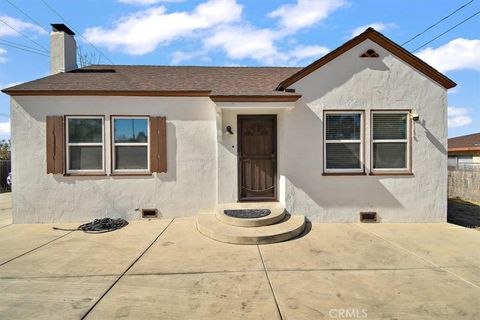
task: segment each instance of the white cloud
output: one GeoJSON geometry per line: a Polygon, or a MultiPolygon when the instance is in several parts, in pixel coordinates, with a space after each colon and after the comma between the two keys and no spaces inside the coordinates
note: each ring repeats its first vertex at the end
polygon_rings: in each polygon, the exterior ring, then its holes
{"type": "Polygon", "coordinates": [[[360,34],[370,27],[374,28],[377,31],[382,32],[390,28],[397,26],[393,23],[389,23],[375,22],[377,23],[373,23],[360,26],[352,30],[350,36],[352,38],[360,34]]]}
{"type": "Polygon", "coordinates": [[[463,126],[468,125],[472,123],[472,119],[468,114],[469,112],[467,108],[453,107],[448,107],[448,127],[450,128],[454,128],[463,126]]]}
{"type": "Polygon", "coordinates": [[[173,65],[177,65],[183,62],[191,60],[197,58],[201,60],[201,61],[208,62],[212,60],[208,57],[207,53],[201,50],[199,51],[190,52],[182,51],[176,51],[172,54],[172,58],[170,63],[173,65]]]}
{"type": "Polygon", "coordinates": [[[284,60],[286,57],[279,53],[278,48],[274,45],[275,33],[269,29],[258,29],[249,25],[244,26],[227,26],[217,29],[212,36],[205,39],[204,44],[207,49],[220,48],[226,52],[228,58],[235,59],[242,59],[249,58],[270,63],[277,59],[284,60]]]}
{"type": "Polygon", "coordinates": [[[0,47],[0,63],[6,63],[8,60],[9,59],[4,56],[7,52],[8,51],[0,47]]]}
{"type": "Polygon", "coordinates": [[[184,0],[117,0],[118,2],[126,4],[140,5],[144,5],[149,6],[147,5],[152,5],[164,2],[181,2],[184,0]]]}
{"type": "Polygon", "coordinates": [[[480,71],[480,40],[476,39],[469,39],[457,38],[435,49],[431,48],[427,48],[419,52],[417,56],[428,63],[441,72],[446,72],[455,70],[470,69],[480,71]]]}
{"type": "Polygon", "coordinates": [[[294,32],[303,28],[309,27],[327,18],[329,14],[338,9],[344,7],[348,4],[346,0],[297,0],[296,4],[286,4],[281,6],[269,14],[269,17],[274,18],[279,18],[280,26],[285,29],[286,32],[294,32]]]}
{"type": "Polygon", "coordinates": [[[5,122],[0,122],[0,136],[10,135],[10,120],[9,120],[5,122]]]}
{"type": "Polygon", "coordinates": [[[156,7],[134,13],[123,18],[116,22],[112,28],[95,27],[87,29],[84,34],[87,39],[94,44],[104,46],[112,50],[118,49],[129,54],[140,55],[154,51],[158,45],[165,44],[178,38],[190,36],[196,32],[217,26],[221,24],[237,21],[241,18],[242,8],[235,0],[210,0],[199,5],[191,12],[176,12],[168,13],[164,6],[156,7]]]}
{"type": "Polygon", "coordinates": [[[461,92],[459,86],[457,86],[448,90],[448,94],[456,94],[461,92]]]}
{"type": "Polygon", "coordinates": [[[213,34],[204,40],[204,46],[206,50],[215,49],[220,49],[226,52],[227,57],[233,60],[239,60],[249,58],[268,65],[297,65],[313,57],[319,58],[329,51],[328,48],[315,45],[309,46],[301,45],[297,46],[290,50],[282,50],[275,44],[285,36],[281,32],[276,32],[270,29],[260,29],[250,25],[238,25],[234,26],[230,25],[217,28],[213,34]]]}
{"type": "Polygon", "coordinates": [[[308,46],[299,45],[291,51],[289,55],[294,58],[296,58],[300,60],[305,59],[311,58],[313,57],[318,59],[324,55],[329,52],[329,49],[325,47],[316,45],[308,46]]]}
{"type": "MultiPolygon", "coordinates": [[[[44,30],[38,26],[34,24],[29,23],[13,17],[2,15],[0,19],[4,21],[9,25],[15,29],[22,32],[32,32],[38,34],[47,34],[44,30]]],[[[11,36],[20,36],[18,33],[4,23],[0,23],[0,37],[11,36]]]]}

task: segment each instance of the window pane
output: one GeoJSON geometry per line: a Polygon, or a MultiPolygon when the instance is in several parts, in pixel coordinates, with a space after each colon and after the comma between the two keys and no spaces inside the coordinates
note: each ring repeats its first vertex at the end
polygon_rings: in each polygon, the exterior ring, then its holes
{"type": "Polygon", "coordinates": [[[326,114],[325,120],[326,130],[326,140],[360,140],[361,138],[360,130],[361,130],[361,114],[326,114]]]}
{"type": "Polygon", "coordinates": [[[374,143],[373,148],[373,167],[377,169],[387,168],[386,169],[392,168],[395,169],[402,168],[406,168],[406,153],[407,143],[374,143]]]}
{"type": "Polygon", "coordinates": [[[399,139],[407,139],[407,121],[408,113],[373,113],[373,139],[376,140],[399,139]]]}
{"type": "Polygon", "coordinates": [[[102,119],[93,119],[81,118],[73,119],[69,118],[68,121],[68,128],[69,142],[74,143],[102,143],[102,119]]]}
{"type": "Polygon", "coordinates": [[[360,143],[326,143],[326,169],[357,169],[361,168],[360,157],[360,143]]]}
{"type": "Polygon", "coordinates": [[[101,146],[70,146],[69,169],[72,170],[101,170],[103,160],[102,155],[103,151],[101,146]]]}
{"type": "Polygon", "coordinates": [[[148,169],[148,148],[145,146],[115,146],[115,169],[119,170],[130,169],[148,169]]]}
{"type": "Polygon", "coordinates": [[[146,119],[118,118],[114,120],[114,132],[115,142],[123,142],[136,143],[134,142],[144,143],[148,142],[148,120],[146,119]]]}

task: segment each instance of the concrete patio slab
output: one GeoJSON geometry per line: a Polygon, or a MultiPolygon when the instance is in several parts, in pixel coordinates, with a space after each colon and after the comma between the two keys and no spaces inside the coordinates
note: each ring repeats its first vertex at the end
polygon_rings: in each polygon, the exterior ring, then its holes
{"type": "Polygon", "coordinates": [[[260,247],[267,270],[307,270],[330,269],[385,269],[430,267],[428,263],[376,237],[349,224],[313,224],[309,233],[302,237],[286,242],[268,245],[260,245],[260,247]]]}
{"type": "Polygon", "coordinates": [[[463,279],[479,287],[480,289],[480,267],[454,267],[450,268],[441,268],[443,269],[450,272],[463,279]]]}
{"type": "Polygon", "coordinates": [[[80,319],[106,290],[112,284],[116,277],[110,276],[101,276],[99,277],[66,277],[44,278],[18,278],[0,279],[0,314],[2,319],[43,319],[47,320],[56,319],[80,319]]]}
{"type": "Polygon", "coordinates": [[[305,271],[269,272],[270,277],[280,308],[285,319],[402,319],[478,319],[480,315],[480,290],[439,269],[418,269],[416,270],[402,270],[374,271],[370,270],[354,271],[305,271]],[[346,317],[347,310],[351,316],[346,317]]]}
{"type": "Polygon", "coordinates": [[[216,241],[204,236],[197,231],[195,226],[194,219],[190,218],[183,219],[175,219],[159,240],[150,249],[132,268],[128,273],[133,274],[156,273],[177,273],[200,272],[237,271],[247,271],[263,270],[263,266],[256,246],[241,246],[223,243],[216,241]]]}
{"type": "Polygon", "coordinates": [[[459,267],[480,266],[480,235],[478,231],[461,227],[446,223],[436,223],[434,224],[421,223],[417,224],[356,224],[355,226],[373,233],[386,240],[396,244],[416,255],[443,267],[459,267]]]}
{"type": "Polygon", "coordinates": [[[11,213],[12,207],[11,197],[11,193],[7,192],[9,193],[4,193],[0,194],[0,228],[4,227],[11,224],[12,222],[12,217],[11,213]]]}
{"type": "Polygon", "coordinates": [[[208,320],[219,319],[249,319],[256,320],[261,319],[270,320],[279,319],[275,303],[264,272],[230,272],[226,273],[211,273],[168,275],[128,275],[121,279],[109,293],[93,310],[86,319],[202,319],[208,320]]]}
{"type": "MultiPolygon", "coordinates": [[[[25,225],[13,224],[0,229],[0,265],[31,250],[55,240],[67,234],[67,231],[53,230],[52,225],[46,224],[33,224],[25,225]]],[[[63,224],[62,227],[74,227],[74,225],[69,225],[63,224]]]]}
{"type": "MultiPolygon", "coordinates": [[[[120,275],[139,256],[166,227],[171,220],[166,218],[161,220],[141,221],[133,221],[127,226],[114,232],[99,234],[89,234],[79,231],[73,232],[66,236],[7,264],[0,268],[0,277],[12,276],[17,277],[81,276],[110,275],[120,275]]],[[[18,229],[23,227],[19,224],[18,229]]]]}

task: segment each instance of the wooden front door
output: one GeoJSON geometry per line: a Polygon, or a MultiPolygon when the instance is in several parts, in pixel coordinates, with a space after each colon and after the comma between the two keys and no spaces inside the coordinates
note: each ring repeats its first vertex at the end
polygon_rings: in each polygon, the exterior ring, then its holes
{"type": "Polygon", "coordinates": [[[243,201],[276,200],[276,191],[277,179],[276,174],[277,168],[276,133],[276,115],[238,115],[238,183],[239,201],[243,201]]]}

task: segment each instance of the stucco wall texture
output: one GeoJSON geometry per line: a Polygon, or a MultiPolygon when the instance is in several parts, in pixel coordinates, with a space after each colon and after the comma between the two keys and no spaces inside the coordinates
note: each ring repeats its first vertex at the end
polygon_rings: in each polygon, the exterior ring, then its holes
{"type": "MultiPolygon", "coordinates": [[[[117,216],[133,219],[141,217],[136,208],[158,208],[162,217],[178,217],[195,215],[199,209],[215,208],[216,203],[237,202],[237,136],[225,133],[225,126],[230,125],[236,134],[237,114],[277,114],[278,174],[278,199],[292,213],[305,215],[313,222],[358,222],[360,211],[376,211],[381,222],[446,222],[447,190],[447,94],[445,89],[370,40],[366,40],[291,86],[303,97],[295,103],[241,103],[216,105],[208,98],[116,97],[15,97],[12,101],[12,163],[15,182],[13,190],[14,223],[33,222],[82,221],[105,216],[117,216]],[[68,177],[46,174],[45,135],[45,119],[47,115],[105,115],[106,138],[109,136],[110,114],[161,115],[167,117],[167,145],[168,173],[144,177],[68,177]],[[420,121],[413,123],[412,154],[413,176],[368,176],[370,165],[370,113],[371,109],[412,109],[420,115],[420,121]],[[323,110],[365,110],[365,163],[367,176],[323,176],[323,110]],[[371,47],[381,55],[379,59],[362,59],[358,56],[371,47]]],[[[110,142],[106,140],[107,174],[110,170],[110,142]]]]}
{"type": "Polygon", "coordinates": [[[105,216],[138,219],[142,215],[138,208],[158,208],[160,217],[173,217],[192,216],[201,208],[215,207],[216,199],[216,145],[215,110],[213,102],[208,98],[161,98],[139,97],[16,97],[11,104],[12,138],[12,166],[14,179],[13,194],[13,223],[73,221],[86,221],[105,216]],[[46,174],[46,156],[45,123],[47,115],[105,115],[106,169],[110,173],[110,115],[155,115],[167,117],[167,173],[133,177],[121,176],[81,177],[46,174]]]}

